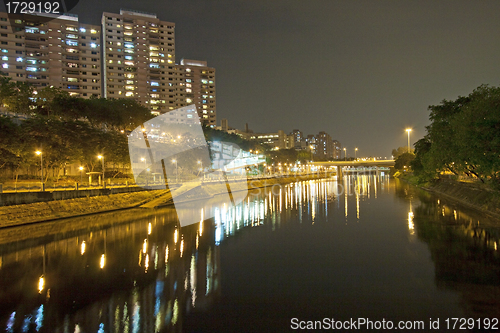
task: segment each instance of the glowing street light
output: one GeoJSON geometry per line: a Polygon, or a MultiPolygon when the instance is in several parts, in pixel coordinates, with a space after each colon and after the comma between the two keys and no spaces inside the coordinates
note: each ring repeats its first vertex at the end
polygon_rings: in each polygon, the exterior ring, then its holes
{"type": "Polygon", "coordinates": [[[84,169],[84,167],[82,166],[79,167],[81,178],[81,184],[83,181],[83,177],[82,179],[83,175],[82,177],[82,172],[84,169]]]}
{"type": "Polygon", "coordinates": [[[408,134],[408,153],[410,153],[410,133],[412,130],[411,128],[407,128],[406,131],[408,134]]]}
{"type": "Polygon", "coordinates": [[[103,187],[105,187],[105,171],[104,156],[102,155],[98,155],[98,159],[102,161],[102,179],[103,187]]]}
{"type": "Polygon", "coordinates": [[[346,148],[343,148],[345,157],[345,162],[346,160],[346,148]]]}
{"type": "Polygon", "coordinates": [[[43,182],[44,184],[43,177],[43,154],[41,150],[37,150],[35,153],[40,156],[41,160],[41,180],[42,192],[44,189],[43,182]]]}
{"type": "Polygon", "coordinates": [[[357,155],[358,148],[355,148],[355,162],[357,159],[356,155],[357,155]]]}

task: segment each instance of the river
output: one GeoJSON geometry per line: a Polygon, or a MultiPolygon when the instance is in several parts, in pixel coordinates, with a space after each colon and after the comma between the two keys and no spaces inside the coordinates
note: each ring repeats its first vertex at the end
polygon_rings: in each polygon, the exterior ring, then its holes
{"type": "Polygon", "coordinates": [[[461,327],[475,331],[480,328],[499,328],[500,306],[500,223],[386,176],[351,175],[339,182],[336,178],[292,183],[286,186],[255,190],[240,204],[232,208],[222,205],[214,210],[216,217],[180,228],[174,208],[156,210],[136,209],[0,230],[0,330],[11,332],[277,332],[320,325],[348,325],[366,322],[359,329],[377,328],[391,324],[414,328],[421,322],[425,331],[445,330],[454,324],[452,318],[468,318],[461,327]]]}

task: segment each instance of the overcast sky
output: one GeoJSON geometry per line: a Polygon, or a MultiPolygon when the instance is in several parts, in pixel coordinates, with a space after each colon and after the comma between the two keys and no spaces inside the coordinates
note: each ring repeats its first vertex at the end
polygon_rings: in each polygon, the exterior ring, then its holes
{"type": "Polygon", "coordinates": [[[205,60],[216,69],[217,101],[217,122],[227,117],[230,126],[243,129],[246,121],[254,132],[291,131],[297,127],[307,135],[325,131],[347,148],[348,155],[354,155],[354,147],[358,147],[358,156],[390,156],[391,149],[408,144],[405,128],[412,127],[411,143],[425,135],[425,126],[429,124],[427,106],[468,94],[480,84],[498,85],[500,76],[500,1],[345,1],[323,0],[133,0],[81,0],[71,12],[79,15],[82,22],[99,24],[102,11],[117,12],[122,8],[158,13],[158,18],[176,23],[176,60],[183,58],[205,60]]]}

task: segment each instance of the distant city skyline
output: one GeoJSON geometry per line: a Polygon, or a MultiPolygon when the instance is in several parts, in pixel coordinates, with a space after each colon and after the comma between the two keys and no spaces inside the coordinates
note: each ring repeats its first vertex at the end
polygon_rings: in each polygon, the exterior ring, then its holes
{"type": "Polygon", "coordinates": [[[81,0],[71,12],[87,23],[99,24],[102,11],[118,12],[120,7],[156,13],[160,19],[176,23],[176,58],[203,59],[217,70],[217,126],[222,118],[227,118],[233,127],[243,129],[245,123],[258,132],[270,132],[282,128],[287,134],[297,127],[306,133],[326,132],[342,143],[350,155],[358,147],[358,156],[390,156],[392,148],[408,145],[406,128],[412,128],[411,145],[425,135],[425,126],[429,124],[427,107],[471,92],[481,84],[498,85],[500,74],[497,56],[500,52],[500,41],[494,37],[500,30],[497,14],[500,10],[500,2],[440,1],[399,2],[379,1],[309,1],[277,0],[269,2],[232,0],[210,1],[114,1],[81,0]]]}

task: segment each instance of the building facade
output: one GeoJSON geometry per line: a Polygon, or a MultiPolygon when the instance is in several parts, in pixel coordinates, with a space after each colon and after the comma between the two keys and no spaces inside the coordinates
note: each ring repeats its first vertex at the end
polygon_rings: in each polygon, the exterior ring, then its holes
{"type": "Polygon", "coordinates": [[[12,20],[7,13],[0,13],[0,70],[15,81],[29,82],[36,88],[53,87],[61,89],[76,97],[133,98],[146,107],[156,116],[175,109],[194,104],[203,125],[216,127],[216,108],[215,69],[208,66],[206,61],[182,59],[180,64],[176,64],[175,49],[175,23],[161,20],[155,14],[121,9],[119,13],[103,12],[100,26],[80,23],[77,15],[24,15],[12,20]]]}
{"type": "Polygon", "coordinates": [[[216,127],[216,102],[215,79],[215,69],[207,66],[207,62],[205,61],[182,59],[179,65],[176,65],[178,76],[178,82],[177,107],[180,107],[193,104],[196,106],[202,124],[214,128],[216,127]]]}
{"type": "Polygon", "coordinates": [[[24,15],[17,18],[9,19],[8,14],[0,11],[0,25],[1,71],[8,75],[13,81],[31,83],[35,88],[54,87],[67,91],[72,96],[87,98],[102,96],[101,81],[101,32],[99,26],[80,23],[76,15],[53,16],[53,19],[48,20],[49,15],[24,15]]]}
{"type": "Polygon", "coordinates": [[[174,109],[178,106],[176,102],[177,96],[176,86],[177,82],[175,70],[175,23],[159,20],[155,14],[126,10],[121,10],[119,14],[104,12],[102,16],[103,48],[103,98],[134,98],[150,109],[152,113],[158,115],[174,109]]]}

